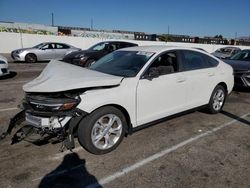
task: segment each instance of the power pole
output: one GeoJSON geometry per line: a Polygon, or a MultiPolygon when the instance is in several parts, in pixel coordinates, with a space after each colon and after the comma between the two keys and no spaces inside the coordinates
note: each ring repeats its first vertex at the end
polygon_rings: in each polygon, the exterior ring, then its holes
{"type": "Polygon", "coordinates": [[[54,13],[51,13],[51,17],[52,21],[51,19],[52,23],[51,21],[53,27],[54,25],[54,13]]]}
{"type": "Polygon", "coordinates": [[[93,30],[93,19],[91,17],[91,30],[93,30]]]}

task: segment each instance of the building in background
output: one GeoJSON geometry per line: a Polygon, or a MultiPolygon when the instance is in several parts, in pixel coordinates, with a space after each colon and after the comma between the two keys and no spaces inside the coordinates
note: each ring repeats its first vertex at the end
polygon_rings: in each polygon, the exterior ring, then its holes
{"type": "Polygon", "coordinates": [[[175,42],[192,43],[209,44],[232,45],[237,45],[250,46],[250,37],[246,37],[234,39],[227,39],[222,37],[222,35],[217,35],[213,37],[195,37],[187,35],[182,35],[164,34],[160,35],[152,34],[147,34],[143,32],[128,31],[118,30],[98,30],[87,28],[79,27],[57,26],[50,26],[38,24],[23,23],[11,22],[6,22],[0,21],[0,32],[8,32],[23,33],[45,35],[52,35],[69,36],[73,36],[89,38],[111,39],[128,40],[136,40],[153,41],[160,40],[158,41],[175,42]]]}

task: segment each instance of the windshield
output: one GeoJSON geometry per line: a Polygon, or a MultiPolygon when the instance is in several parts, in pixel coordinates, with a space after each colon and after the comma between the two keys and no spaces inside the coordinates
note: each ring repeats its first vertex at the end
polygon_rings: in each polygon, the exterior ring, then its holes
{"type": "Polygon", "coordinates": [[[154,53],[149,52],[135,51],[116,51],[114,52],[109,54],[100,59],[90,66],[90,69],[109,74],[118,76],[129,77],[133,77],[137,75],[137,74],[146,63],[149,59],[154,53]]]}
{"type": "Polygon", "coordinates": [[[234,50],[231,48],[221,48],[215,51],[221,53],[225,54],[229,54],[234,50]]]}
{"type": "Polygon", "coordinates": [[[103,42],[102,42],[100,43],[99,43],[89,48],[89,50],[98,51],[100,51],[104,49],[107,43],[103,42]]]}
{"type": "Polygon", "coordinates": [[[250,61],[250,50],[246,51],[245,52],[244,50],[232,56],[230,59],[233,60],[246,61],[250,61]]]}
{"type": "Polygon", "coordinates": [[[41,43],[37,45],[32,48],[40,48],[46,43],[41,43]]]}

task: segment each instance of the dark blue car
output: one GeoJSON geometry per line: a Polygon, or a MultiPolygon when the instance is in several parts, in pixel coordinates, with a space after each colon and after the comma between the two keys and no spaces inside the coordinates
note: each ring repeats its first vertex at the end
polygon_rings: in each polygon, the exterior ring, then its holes
{"type": "Polygon", "coordinates": [[[236,54],[229,59],[223,61],[225,62],[232,66],[234,70],[235,86],[244,87],[250,88],[250,49],[245,49],[247,50],[242,50],[242,51],[236,54]]]}

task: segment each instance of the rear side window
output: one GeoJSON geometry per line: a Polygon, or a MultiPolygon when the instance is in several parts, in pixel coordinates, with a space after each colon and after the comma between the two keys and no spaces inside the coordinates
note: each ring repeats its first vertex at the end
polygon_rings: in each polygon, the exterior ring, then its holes
{"type": "Polygon", "coordinates": [[[213,57],[206,56],[207,58],[207,60],[211,67],[216,67],[219,63],[216,59],[212,58],[213,57]]]}
{"type": "Polygon", "coordinates": [[[217,66],[218,62],[214,59],[202,53],[194,51],[184,50],[182,51],[183,57],[183,61],[182,59],[183,67],[184,71],[193,70],[208,68],[212,67],[217,66]]]}
{"type": "Polygon", "coordinates": [[[62,44],[56,44],[57,49],[68,49],[69,47],[69,46],[62,44]]]}

